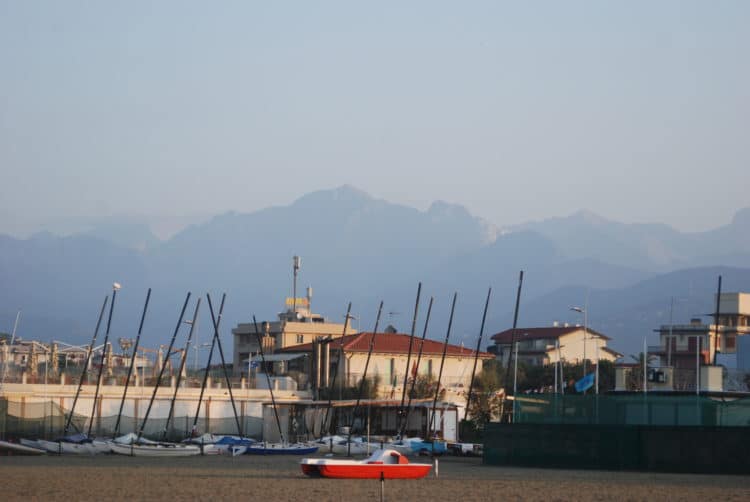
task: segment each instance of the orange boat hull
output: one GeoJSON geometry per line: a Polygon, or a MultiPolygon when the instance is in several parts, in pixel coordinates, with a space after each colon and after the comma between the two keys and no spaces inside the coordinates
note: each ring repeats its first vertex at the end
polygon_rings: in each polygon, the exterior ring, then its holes
{"type": "Polygon", "coordinates": [[[329,478],[346,479],[380,479],[382,474],[383,479],[417,479],[424,478],[430,471],[432,465],[408,464],[396,464],[392,465],[386,464],[334,465],[306,465],[302,464],[302,472],[308,475],[318,475],[329,478]]]}

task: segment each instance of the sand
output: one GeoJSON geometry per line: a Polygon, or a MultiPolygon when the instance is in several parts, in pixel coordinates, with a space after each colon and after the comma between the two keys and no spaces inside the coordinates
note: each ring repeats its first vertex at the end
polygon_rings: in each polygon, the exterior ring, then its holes
{"type": "MultiPolygon", "coordinates": [[[[302,474],[296,457],[200,457],[169,459],[132,458],[114,455],[102,455],[94,457],[1,457],[2,489],[1,500],[203,500],[325,501],[330,500],[380,500],[380,482],[376,480],[332,480],[306,477],[302,474]]],[[[430,477],[420,480],[392,480],[385,483],[385,500],[457,501],[488,500],[651,500],[665,501],[697,499],[708,500],[750,500],[750,476],[730,476],[538,469],[484,466],[478,458],[444,457],[439,464],[439,478],[430,477]]]]}

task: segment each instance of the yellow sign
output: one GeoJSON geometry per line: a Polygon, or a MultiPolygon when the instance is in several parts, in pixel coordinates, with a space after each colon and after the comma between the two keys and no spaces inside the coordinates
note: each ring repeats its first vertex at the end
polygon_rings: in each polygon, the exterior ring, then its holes
{"type": "MultiPolygon", "coordinates": [[[[307,298],[297,298],[296,301],[296,305],[299,307],[309,307],[309,303],[307,298]]],[[[287,297],[289,298],[286,298],[286,306],[291,307],[295,306],[295,299],[291,297],[287,297]]]]}

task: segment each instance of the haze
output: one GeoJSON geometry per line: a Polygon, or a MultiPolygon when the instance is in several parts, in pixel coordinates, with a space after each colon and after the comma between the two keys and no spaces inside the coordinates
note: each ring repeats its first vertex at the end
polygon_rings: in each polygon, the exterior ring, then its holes
{"type": "Polygon", "coordinates": [[[289,202],[307,192],[348,183],[388,200],[423,208],[438,199],[459,203],[499,226],[568,213],[584,208],[623,222],[665,222],[683,230],[701,230],[727,222],[736,210],[747,205],[747,169],[750,159],[750,2],[370,2],[0,2],[0,232],[23,236],[40,230],[69,231],[103,218],[141,219],[167,234],[190,221],[230,210],[246,212],[289,202]]]}

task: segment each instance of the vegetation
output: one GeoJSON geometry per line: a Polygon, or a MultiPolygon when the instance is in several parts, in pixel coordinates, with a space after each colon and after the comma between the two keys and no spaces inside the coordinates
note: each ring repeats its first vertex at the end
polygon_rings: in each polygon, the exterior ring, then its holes
{"type": "Polygon", "coordinates": [[[491,421],[499,420],[502,409],[503,393],[505,370],[499,361],[493,359],[484,363],[482,372],[475,379],[471,399],[469,403],[469,418],[476,430],[482,430],[485,424],[491,421]]]}
{"type": "MultiPolygon", "coordinates": [[[[414,388],[411,394],[411,399],[418,399],[433,398],[434,396],[437,383],[436,379],[431,375],[418,375],[414,383],[414,388]]],[[[409,388],[411,391],[411,382],[409,382],[409,388]]]]}
{"type": "MultiPolygon", "coordinates": [[[[360,381],[356,385],[343,387],[337,386],[333,389],[320,389],[320,399],[325,400],[329,399],[329,396],[335,399],[358,399],[360,391],[360,381]]],[[[381,379],[379,375],[375,375],[365,379],[362,391],[361,399],[374,399],[378,398],[378,388],[381,383],[381,379]]]]}
{"type": "MultiPolygon", "coordinates": [[[[509,381],[505,382],[506,374],[506,369],[498,360],[491,360],[484,363],[483,370],[475,379],[471,400],[469,404],[469,418],[476,430],[481,430],[487,422],[499,420],[503,410],[503,388],[508,394],[512,394],[513,381],[515,368],[511,368],[509,381]]],[[[554,364],[542,366],[529,366],[519,363],[516,383],[519,394],[524,393],[547,393],[554,392],[556,366],[554,364]]],[[[583,364],[563,364],[564,385],[566,394],[576,394],[575,382],[583,377],[583,364]]],[[[614,363],[607,361],[601,361],[599,371],[599,392],[606,392],[614,389],[615,383],[615,374],[614,363]]],[[[587,372],[595,371],[596,366],[589,361],[587,365],[587,372]]]]}

